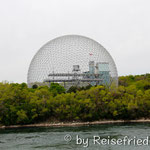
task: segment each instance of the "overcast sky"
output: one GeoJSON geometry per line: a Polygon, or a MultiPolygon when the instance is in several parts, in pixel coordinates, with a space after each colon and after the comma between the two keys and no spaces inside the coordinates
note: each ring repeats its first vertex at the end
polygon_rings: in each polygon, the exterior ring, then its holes
{"type": "Polygon", "coordinates": [[[4,80],[16,82],[27,82],[27,71],[32,58],[42,45],[56,37],[69,34],[76,34],[89,37],[97,41],[107,49],[114,59],[116,63],[119,75],[142,74],[150,72],[150,0],[0,0],[0,82],[4,80]]]}

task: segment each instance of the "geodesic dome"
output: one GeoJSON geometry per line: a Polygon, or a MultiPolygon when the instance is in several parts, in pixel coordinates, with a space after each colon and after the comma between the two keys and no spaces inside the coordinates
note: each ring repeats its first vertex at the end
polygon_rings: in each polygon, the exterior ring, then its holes
{"type": "Polygon", "coordinates": [[[83,36],[75,35],[65,35],[67,36],[62,36],[54,39],[50,41],[40,48],[33,58],[29,67],[27,81],[29,86],[34,83],[37,82],[43,82],[47,77],[48,79],[48,74],[53,73],[71,73],[74,65],[79,65],[80,67],[81,72],[85,72],[90,69],[89,68],[89,61],[93,61],[96,63],[101,62],[105,62],[109,63],[109,67],[110,73],[111,78],[118,83],[118,76],[117,69],[115,63],[113,59],[107,50],[101,45],[97,42],[89,38],[83,36]]]}

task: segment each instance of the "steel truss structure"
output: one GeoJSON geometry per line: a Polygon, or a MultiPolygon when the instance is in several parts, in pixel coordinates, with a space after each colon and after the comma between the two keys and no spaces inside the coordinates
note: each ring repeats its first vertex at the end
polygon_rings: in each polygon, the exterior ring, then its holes
{"type": "MultiPolygon", "coordinates": [[[[92,77],[88,78],[86,73],[86,75],[85,76],[85,72],[92,72],[96,70],[92,66],[97,66],[97,67],[101,68],[101,66],[108,66],[110,78],[113,79],[116,85],[118,84],[118,76],[117,69],[115,63],[113,59],[107,50],[101,45],[97,42],[89,38],[83,36],[77,35],[65,35],[67,36],[62,36],[57,38],[50,41],[40,48],[33,58],[30,64],[28,72],[27,81],[29,88],[30,86],[31,88],[34,83],[43,83],[43,81],[47,81],[48,77],[52,82],[52,80],[55,82],[66,81],[71,82],[75,82],[75,75],[72,71],[74,65],[75,67],[74,69],[78,68],[79,65],[80,67],[80,71],[79,71],[77,76],[78,80],[82,81],[83,82],[90,82],[95,80],[101,82],[102,78],[98,78],[96,77],[98,73],[94,72],[94,79],[92,77]],[[53,72],[55,72],[54,80],[53,79],[53,72]],[[92,67],[89,68],[89,65],[92,67]],[[88,63],[91,62],[91,64],[88,63]],[[92,63],[94,62],[95,64],[92,63]]],[[[103,77],[108,74],[108,70],[106,74],[104,70],[106,69],[102,68],[104,74],[103,77]]]]}

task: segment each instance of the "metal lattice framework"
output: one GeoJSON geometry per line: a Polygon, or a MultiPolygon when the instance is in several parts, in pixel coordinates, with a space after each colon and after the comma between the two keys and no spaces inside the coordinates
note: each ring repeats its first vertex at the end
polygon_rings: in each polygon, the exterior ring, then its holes
{"type": "MultiPolygon", "coordinates": [[[[52,79],[50,75],[48,79],[48,74],[54,74],[52,73],[59,74],[63,73],[65,74],[72,73],[73,65],[79,65],[81,70],[80,74],[89,70],[89,61],[93,61],[96,63],[101,62],[105,62],[109,63],[109,70],[111,78],[115,81],[116,85],[118,82],[118,75],[117,71],[116,66],[113,59],[106,49],[97,42],[89,38],[83,36],[75,35],[65,35],[67,36],[62,36],[52,40],[47,43],[42,47],[39,50],[35,55],[32,60],[29,68],[28,73],[27,81],[29,86],[33,85],[36,82],[42,82],[49,79],[52,79]]],[[[57,78],[58,81],[62,79],[57,78]]]]}

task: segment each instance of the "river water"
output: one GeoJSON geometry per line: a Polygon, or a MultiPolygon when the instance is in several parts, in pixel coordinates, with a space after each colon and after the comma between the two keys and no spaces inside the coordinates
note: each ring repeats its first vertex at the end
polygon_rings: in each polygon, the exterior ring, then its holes
{"type": "Polygon", "coordinates": [[[150,123],[131,123],[126,124],[122,124],[115,124],[95,125],[75,127],[51,127],[29,128],[6,129],[0,129],[0,150],[36,150],[34,149],[41,150],[65,150],[69,149],[78,150],[86,149],[91,150],[96,150],[100,149],[105,150],[150,150],[150,123]]]}

